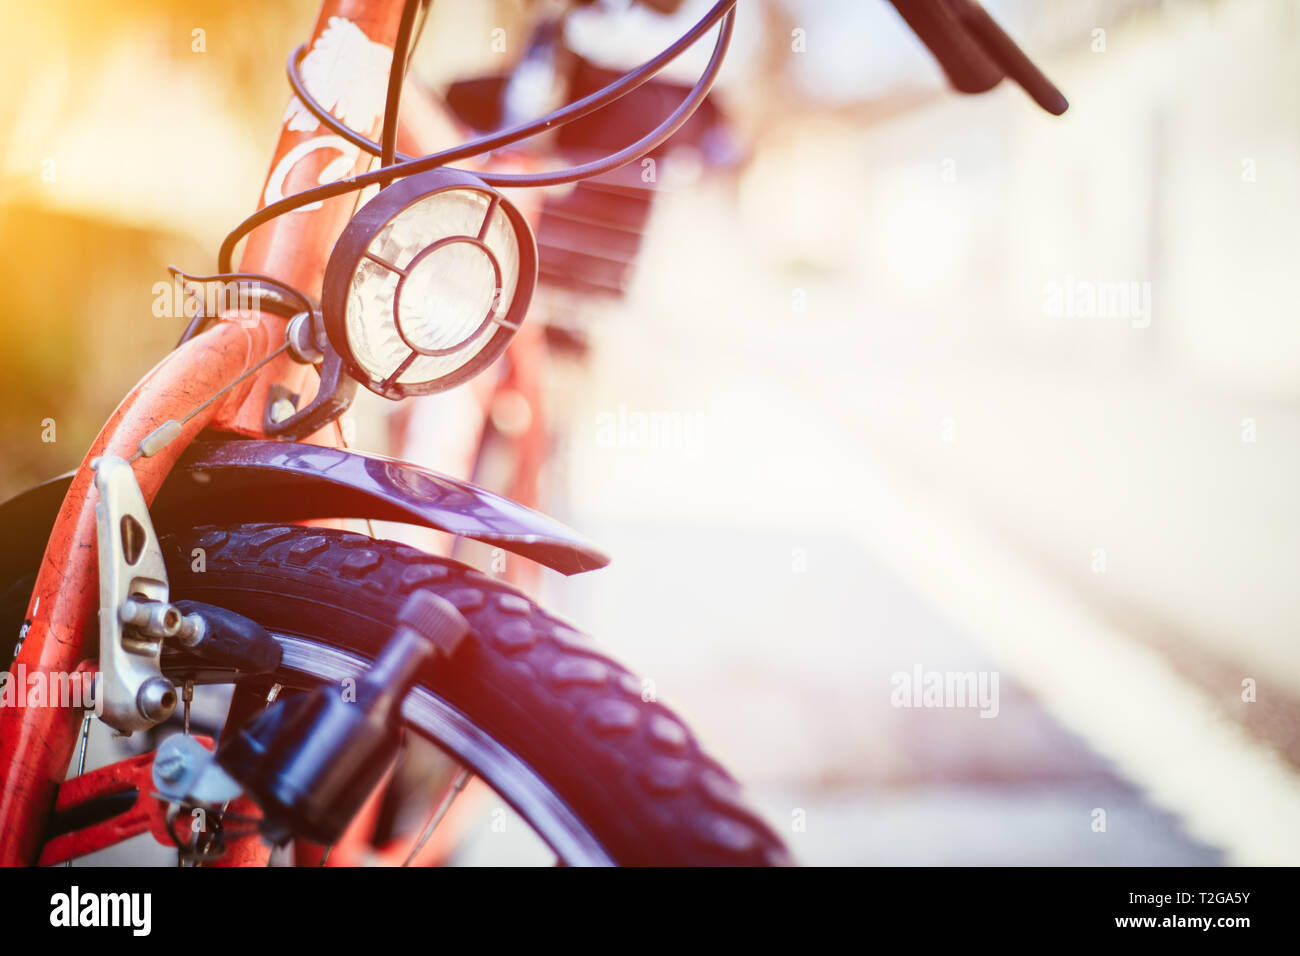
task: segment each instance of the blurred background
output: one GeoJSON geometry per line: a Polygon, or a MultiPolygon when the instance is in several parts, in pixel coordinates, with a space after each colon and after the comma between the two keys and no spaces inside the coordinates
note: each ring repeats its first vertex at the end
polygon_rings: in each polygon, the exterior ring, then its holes
{"type": "MultiPolygon", "coordinates": [[[[980,98],[950,92],[930,55],[884,0],[742,0],[733,53],[714,100],[729,124],[726,142],[670,153],[659,163],[644,240],[625,288],[574,311],[586,359],[554,373],[556,440],[540,503],[615,555],[610,568],[573,579],[542,578],[543,597],[649,679],[741,780],[803,862],[835,864],[1300,864],[1300,587],[1300,269],[1300,2],[1284,0],[990,0],[985,5],[1071,99],[1067,115],[1049,117],[1008,81],[980,98]],[[919,671],[997,675],[998,709],[898,707],[896,675],[919,671]]],[[[0,498],[74,466],[121,395],[176,342],[181,322],[151,309],[167,264],[210,272],[220,238],[255,207],[287,94],[283,61],[311,30],[314,2],[60,0],[3,14],[0,179],[0,498]]],[[[538,9],[528,2],[436,0],[413,69],[431,89],[513,67],[538,9]]],[[[709,5],[689,2],[674,19],[638,9],[573,18],[565,40],[595,65],[626,69],[662,48],[709,5]]],[[[376,399],[358,408],[357,446],[396,454],[388,406],[376,399]]],[[[708,51],[699,49],[673,76],[688,79],[708,51]]]]}

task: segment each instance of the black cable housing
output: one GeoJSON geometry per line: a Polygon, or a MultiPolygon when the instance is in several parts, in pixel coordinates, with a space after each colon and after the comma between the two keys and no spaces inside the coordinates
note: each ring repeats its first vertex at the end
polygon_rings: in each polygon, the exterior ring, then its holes
{"type": "MultiPolygon", "coordinates": [[[[736,0],[719,0],[699,22],[660,54],[600,90],[533,121],[499,132],[479,137],[455,147],[415,159],[392,151],[393,161],[379,169],[303,191],[266,206],[245,220],[224,239],[218,255],[220,273],[230,273],[235,246],[253,229],[298,207],[439,167],[509,145],[555,127],[587,116],[645,84],[714,26],[720,24],[719,34],[708,65],[680,105],[650,133],[623,149],[586,164],[544,172],[519,174],[473,173],[490,186],[519,188],[561,185],[597,176],[632,162],[657,148],[681,128],[704,100],[716,80],[733,34],[736,0]]],[[[376,143],[344,125],[310,96],[297,70],[304,51],[300,47],[290,58],[288,66],[290,84],[305,107],[328,128],[368,153],[384,157],[388,143],[376,143]]],[[[401,84],[392,74],[404,74],[406,56],[399,57],[395,51],[385,112],[384,139],[395,144],[397,111],[401,84]]],[[[409,0],[403,17],[414,6],[417,0],[409,0]]]]}

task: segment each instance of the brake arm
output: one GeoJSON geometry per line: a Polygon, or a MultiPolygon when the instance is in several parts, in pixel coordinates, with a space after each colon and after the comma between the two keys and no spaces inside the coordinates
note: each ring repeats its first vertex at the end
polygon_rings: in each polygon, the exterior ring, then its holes
{"type": "Polygon", "coordinates": [[[182,623],[182,614],[169,604],[168,583],[163,556],[146,504],[130,464],[120,457],[106,455],[93,462],[95,472],[99,586],[99,667],[101,682],[97,709],[102,720],[124,734],[149,728],[170,716],[177,702],[175,687],[161,672],[160,660],[163,638],[176,635],[182,623]]]}

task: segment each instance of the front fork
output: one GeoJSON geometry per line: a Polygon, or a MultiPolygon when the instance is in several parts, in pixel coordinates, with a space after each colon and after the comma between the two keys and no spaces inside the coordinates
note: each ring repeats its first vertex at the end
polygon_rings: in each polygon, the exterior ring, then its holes
{"type": "MultiPolygon", "coordinates": [[[[116,409],[78,469],[61,508],[40,567],[27,616],[29,622],[10,674],[11,681],[23,667],[29,681],[71,675],[94,651],[93,633],[98,600],[97,541],[92,459],[105,455],[131,459],[143,439],[169,420],[182,418],[284,343],[285,320],[270,314],[243,312],[220,322],[164,358],[116,409]]],[[[0,865],[29,865],[37,861],[45,825],[75,749],[81,711],[47,704],[43,707],[0,707],[0,865]]],[[[317,295],[330,248],[355,208],[355,196],[342,196],[272,221],[249,236],[240,271],[270,274],[296,288],[317,295]]],[[[183,449],[208,425],[249,435],[261,435],[270,388],[278,383],[301,394],[306,372],[283,354],[255,376],[185,422],[178,435],[158,452],[134,462],[135,477],[146,503],[151,503],[183,449]]],[[[317,130],[294,129],[285,123],[268,179],[286,195],[318,185],[324,169],[337,160],[338,149],[317,130]]],[[[403,5],[402,0],[324,0],[312,36],[313,46],[333,22],[345,21],[361,31],[374,43],[392,47],[403,5]]],[[[244,863],[265,857],[255,838],[235,853],[244,863]]],[[[337,444],[337,430],[331,427],[308,439],[315,444],[337,444]]],[[[370,165],[370,157],[362,155],[349,173],[361,172],[370,165]]],[[[382,117],[383,103],[372,104],[375,116],[382,117]]]]}
{"type": "MultiPolygon", "coordinates": [[[[52,686],[94,653],[93,629],[99,601],[97,532],[92,460],[106,454],[128,459],[136,452],[138,443],[173,416],[173,410],[195,408],[250,366],[255,356],[269,350],[261,326],[246,328],[235,322],[225,321],[186,344],[157,365],[114,413],[80,465],[61,508],[38,573],[27,615],[29,624],[16,656],[15,667],[24,668],[29,684],[33,677],[52,686]]],[[[26,865],[36,861],[46,818],[75,749],[81,711],[48,699],[47,706],[0,708],[0,865],[26,865]]],[[[216,405],[188,421],[179,437],[151,457],[136,460],[135,478],[146,502],[152,501],[183,449],[215,414],[216,405]]]]}

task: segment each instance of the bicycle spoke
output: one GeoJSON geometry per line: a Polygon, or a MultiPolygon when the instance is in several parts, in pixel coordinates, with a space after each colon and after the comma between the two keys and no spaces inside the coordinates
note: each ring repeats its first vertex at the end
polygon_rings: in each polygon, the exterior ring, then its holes
{"type": "MultiPolygon", "coordinates": [[[[83,718],[79,750],[77,775],[79,776],[84,773],[88,741],[93,713],[88,711],[83,718]]],[[[72,864],[72,859],[67,859],[64,864],[65,868],[70,868],[72,864]]]]}
{"type": "Polygon", "coordinates": [[[406,867],[410,865],[429,840],[457,797],[467,784],[472,774],[468,768],[463,768],[448,792],[435,810],[421,836],[402,865],[406,867]]]}
{"type": "Polygon", "coordinates": [[[183,692],[182,697],[184,705],[183,718],[183,734],[189,737],[190,733],[191,704],[193,699],[194,683],[190,680],[185,680],[183,687],[183,692]]]}

